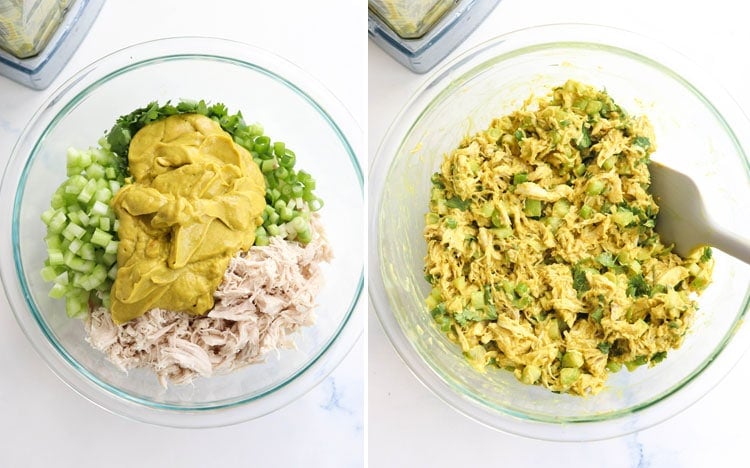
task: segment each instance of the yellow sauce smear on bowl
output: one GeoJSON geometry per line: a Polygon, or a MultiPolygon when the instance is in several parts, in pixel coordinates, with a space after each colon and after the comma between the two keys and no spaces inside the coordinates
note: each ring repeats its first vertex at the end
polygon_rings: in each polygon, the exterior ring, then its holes
{"type": "Polygon", "coordinates": [[[238,251],[248,249],[254,242],[256,228],[262,223],[261,214],[265,206],[265,183],[261,171],[244,148],[234,143],[231,136],[209,117],[193,114],[171,116],[146,126],[134,136],[129,149],[129,167],[133,180],[115,195],[111,203],[119,221],[118,272],[111,291],[111,312],[114,323],[120,324],[137,317],[154,308],[182,311],[195,315],[204,315],[214,306],[213,294],[220,284],[231,259],[238,251]]]}

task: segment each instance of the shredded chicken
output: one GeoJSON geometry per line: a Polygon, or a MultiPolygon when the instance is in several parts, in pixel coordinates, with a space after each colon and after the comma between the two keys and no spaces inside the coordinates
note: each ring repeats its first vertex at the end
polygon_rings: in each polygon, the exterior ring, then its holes
{"type": "Polygon", "coordinates": [[[656,147],[654,132],[647,118],[627,115],[606,93],[570,80],[541,99],[529,99],[523,108],[494,120],[488,129],[466,138],[457,149],[444,156],[439,172],[434,175],[424,233],[427,244],[425,275],[433,288],[425,301],[439,329],[458,344],[471,365],[483,372],[488,366],[512,370],[520,381],[571,394],[592,396],[603,389],[609,374],[624,366],[629,369],[658,363],[672,350],[680,347],[698,309],[694,297],[709,285],[714,262],[710,248],[699,247],[682,259],[662,243],[655,229],[658,207],[649,192],[649,159],[656,147]]]}
{"type": "Polygon", "coordinates": [[[101,306],[93,311],[85,322],[88,342],[95,348],[105,353],[109,360],[124,371],[139,367],[150,368],[155,372],[161,384],[166,387],[170,381],[176,384],[189,383],[198,376],[206,377],[228,373],[239,368],[263,361],[270,351],[294,347],[293,333],[315,322],[316,296],[324,284],[321,263],[331,261],[332,251],[319,220],[315,217],[311,223],[314,238],[305,246],[271,237],[269,246],[251,248],[247,253],[239,253],[233,258],[215,295],[215,307],[204,317],[160,309],[155,309],[120,326],[114,324],[107,309],[101,306]]]}

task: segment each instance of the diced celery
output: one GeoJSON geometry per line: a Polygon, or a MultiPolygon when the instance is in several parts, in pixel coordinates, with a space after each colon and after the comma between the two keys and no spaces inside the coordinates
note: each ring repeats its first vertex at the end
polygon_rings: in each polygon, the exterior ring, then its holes
{"type": "Polygon", "coordinates": [[[528,198],[525,201],[525,205],[524,212],[527,216],[532,217],[537,217],[541,216],[542,208],[542,204],[540,200],[528,198]]]}
{"type": "Polygon", "coordinates": [[[567,214],[569,210],[571,205],[569,201],[565,198],[561,198],[554,203],[552,209],[553,215],[559,218],[563,218],[567,214]]]}
{"type": "Polygon", "coordinates": [[[598,195],[602,193],[606,187],[605,183],[601,180],[597,179],[593,179],[589,181],[586,190],[586,194],[593,196],[598,195]]]}
{"type": "Polygon", "coordinates": [[[95,179],[100,179],[104,177],[105,173],[105,169],[98,163],[93,163],[85,169],[88,177],[95,179]]]}
{"type": "Polygon", "coordinates": [[[53,249],[49,248],[48,251],[48,256],[49,264],[53,266],[62,265],[64,264],[64,257],[62,251],[57,249],[53,249]]]}
{"type": "Polygon", "coordinates": [[[482,291],[475,291],[471,293],[471,303],[473,308],[477,309],[481,309],[485,305],[484,298],[484,292],[482,291]]]}
{"type": "Polygon", "coordinates": [[[522,370],[520,380],[526,384],[531,385],[537,382],[541,376],[542,373],[540,367],[532,365],[528,365],[522,370]]]}
{"type": "Polygon", "coordinates": [[[64,212],[58,211],[53,217],[50,221],[48,225],[48,232],[59,234],[65,227],[67,222],[67,218],[64,212]]]}
{"type": "Polygon", "coordinates": [[[117,257],[116,253],[105,253],[101,255],[101,261],[104,265],[109,266],[110,266],[116,263],[117,259],[117,257]]]}
{"type": "Polygon", "coordinates": [[[86,294],[82,294],[66,295],[66,312],[68,316],[72,318],[79,317],[86,315],[88,311],[88,292],[84,291],[82,292],[86,294]]]}
{"type": "Polygon", "coordinates": [[[49,296],[53,298],[58,299],[65,297],[66,293],[68,292],[68,288],[66,285],[55,283],[50,290],[49,296]]]}
{"type": "Polygon", "coordinates": [[[78,220],[77,224],[81,226],[85,226],[89,225],[90,221],[90,218],[88,214],[84,211],[81,211],[77,212],[78,216],[78,220]]]}
{"type": "Polygon", "coordinates": [[[110,180],[109,182],[109,186],[110,190],[113,194],[118,192],[121,187],[121,183],[119,181],[115,180],[110,180]]]}
{"type": "Polygon", "coordinates": [[[49,282],[53,281],[58,275],[58,273],[54,266],[49,265],[44,267],[43,267],[41,271],[41,275],[44,280],[44,281],[49,282]]]}
{"type": "Polygon", "coordinates": [[[96,257],[95,252],[95,248],[93,244],[88,243],[83,245],[78,253],[80,257],[86,260],[95,260],[96,257]]]}
{"type": "Polygon", "coordinates": [[[577,350],[570,350],[565,353],[562,358],[561,364],[563,368],[578,368],[582,367],[584,363],[584,359],[582,353],[577,350]]]}
{"type": "Polygon", "coordinates": [[[68,271],[64,271],[55,277],[53,281],[57,284],[66,285],[70,284],[69,283],[69,276],[68,271]]]}
{"type": "Polygon", "coordinates": [[[119,241],[115,240],[111,240],[105,247],[105,253],[108,254],[117,254],[118,249],[119,245],[119,241]]]}
{"type": "Polygon", "coordinates": [[[79,239],[73,239],[70,244],[68,248],[72,253],[78,254],[80,250],[83,245],[83,242],[79,239]]]}
{"type": "Polygon", "coordinates": [[[622,227],[626,226],[633,222],[635,218],[634,214],[630,211],[622,209],[620,209],[612,215],[612,220],[617,224],[622,227]]]}
{"type": "Polygon", "coordinates": [[[97,184],[95,179],[89,179],[81,190],[78,195],[77,200],[83,203],[88,203],[92,198],[94,194],[97,189],[97,184]]]}
{"type": "Polygon", "coordinates": [[[113,195],[112,192],[103,179],[101,182],[105,186],[98,188],[94,195],[94,199],[99,203],[102,204],[106,207],[109,207],[108,203],[111,199],[113,195]]]}
{"type": "Polygon", "coordinates": [[[59,236],[54,234],[52,234],[45,237],[45,242],[47,246],[48,249],[57,249],[59,250],[61,244],[61,240],[59,236]]]}
{"type": "Polygon", "coordinates": [[[67,239],[72,241],[74,239],[80,238],[86,233],[85,229],[80,226],[76,224],[71,222],[66,225],[61,234],[67,239]]]}
{"type": "Polygon", "coordinates": [[[109,210],[109,206],[101,201],[97,199],[94,203],[91,210],[92,214],[103,216],[107,215],[109,210]]]}
{"type": "Polygon", "coordinates": [[[560,370],[560,380],[561,384],[565,387],[569,387],[577,381],[580,376],[581,372],[579,368],[575,367],[565,367],[560,370]]]}
{"type": "Polygon", "coordinates": [[[49,208],[42,213],[41,218],[45,225],[49,225],[50,222],[55,215],[56,214],[56,210],[52,208],[49,208]]]}
{"type": "Polygon", "coordinates": [[[112,239],[112,235],[103,231],[99,228],[95,228],[91,238],[91,242],[102,247],[106,247],[112,239]]]}

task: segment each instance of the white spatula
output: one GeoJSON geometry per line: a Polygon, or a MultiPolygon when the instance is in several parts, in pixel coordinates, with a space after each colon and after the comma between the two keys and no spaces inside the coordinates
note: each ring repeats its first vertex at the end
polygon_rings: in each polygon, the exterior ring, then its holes
{"type": "Polygon", "coordinates": [[[691,178],[683,174],[656,162],[651,162],[649,169],[651,173],[651,192],[660,209],[656,222],[656,229],[665,245],[674,243],[674,252],[684,257],[694,248],[701,245],[709,245],[750,265],[750,239],[746,235],[730,232],[718,226],[707,214],[699,188],[691,178]]]}

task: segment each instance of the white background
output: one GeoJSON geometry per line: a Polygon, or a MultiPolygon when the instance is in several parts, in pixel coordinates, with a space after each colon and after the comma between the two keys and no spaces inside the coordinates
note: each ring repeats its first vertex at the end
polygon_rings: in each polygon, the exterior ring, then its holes
{"type": "MultiPolygon", "coordinates": [[[[111,414],[86,401],[57,379],[33,350],[13,318],[3,291],[0,295],[0,467],[129,467],[362,466],[364,453],[364,347],[362,338],[337,370],[304,397],[273,414],[236,426],[203,430],[181,430],[136,423],[111,414]]],[[[364,131],[366,120],[366,4],[343,0],[302,1],[278,0],[267,2],[181,0],[177,1],[114,0],[106,3],[84,42],[56,80],[46,91],[34,91],[0,77],[0,167],[4,167],[18,135],[42,102],[69,77],[92,61],[121,48],[155,38],[189,35],[213,36],[237,40],[274,52],[299,66],[324,84],[346,106],[364,131]]],[[[0,259],[1,268],[11,268],[10,259],[0,259]]]]}
{"type": "MultiPolygon", "coordinates": [[[[590,443],[561,443],[538,441],[501,433],[480,425],[451,409],[419,383],[395,353],[371,309],[368,324],[368,385],[369,419],[368,457],[372,467],[408,466],[453,467],[483,466],[580,468],[591,467],[725,467],[748,466],[747,441],[750,436],[747,421],[750,416],[750,356],[746,356],[714,390],[692,407],[663,424],[638,433],[610,440],[590,443]]],[[[650,36],[678,50],[713,73],[743,107],[746,113],[750,112],[750,65],[748,15],[742,2],[715,0],[710,2],[635,0],[613,2],[593,0],[502,0],[490,16],[449,58],[494,36],[529,26],[564,22],[593,23],[619,27],[650,36]]],[[[369,75],[368,142],[370,159],[374,156],[380,141],[394,117],[416,89],[429,76],[415,74],[395,62],[374,44],[369,42],[369,75]]]]}

